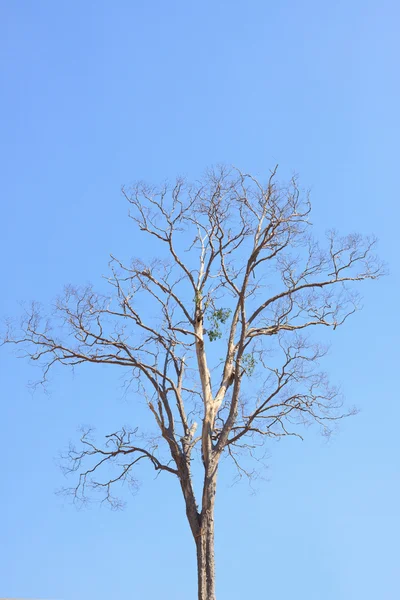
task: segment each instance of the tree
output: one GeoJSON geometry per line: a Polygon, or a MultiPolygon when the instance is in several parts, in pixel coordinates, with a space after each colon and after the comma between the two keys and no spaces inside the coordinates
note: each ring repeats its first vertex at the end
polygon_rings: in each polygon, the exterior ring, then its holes
{"type": "Polygon", "coordinates": [[[229,456],[240,473],[250,475],[243,454],[255,458],[265,439],[293,435],[301,437],[301,425],[315,422],[328,434],[336,420],[350,413],[343,410],[341,397],[318,366],[327,349],[306,335],[317,326],[337,328],[358,308],[359,299],[353,283],[380,277],[385,269],[373,253],[375,239],[354,234],[343,237],[330,230],[326,250],[311,235],[309,195],[301,192],[296,176],[286,185],[278,183],[276,167],[264,186],[251,175],[223,167],[209,171],[203,180],[192,185],[180,178],[173,186],[154,187],[141,183],[122,191],[131,206],[130,216],[138,230],[158,243],[161,257],[147,262],[138,258],[127,265],[112,255],[108,282],[111,294],[96,293],[92,287],[67,287],[50,318],[45,318],[35,303],[25,315],[20,329],[9,328],[4,342],[22,345],[31,359],[44,365],[43,383],[53,365],[106,364],[125,368],[138,396],[145,399],[154,420],[155,435],[145,436],[138,423],[107,435],[102,445],[94,440],[90,430],[83,431],[79,447],[69,448],[69,470],[78,473],[73,497],[83,499],[89,489],[99,490],[114,508],[119,503],[112,490],[119,481],[135,482],[134,469],[137,462],[147,460],[155,470],[177,478],[182,492],[188,521],[196,547],[199,600],[215,600],[214,509],[218,470],[222,456],[229,456]],[[202,497],[196,499],[192,465],[197,459],[202,467],[202,497]],[[109,463],[113,463],[113,477],[109,477],[109,463]]]}

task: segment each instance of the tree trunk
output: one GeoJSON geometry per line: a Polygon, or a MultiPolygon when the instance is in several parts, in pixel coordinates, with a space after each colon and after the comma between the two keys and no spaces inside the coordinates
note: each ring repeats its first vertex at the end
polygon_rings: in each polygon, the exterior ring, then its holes
{"type": "Polygon", "coordinates": [[[215,465],[211,470],[210,475],[206,475],[204,483],[203,495],[202,512],[200,516],[200,527],[198,535],[195,537],[197,556],[198,582],[198,600],[215,600],[215,562],[214,539],[214,513],[217,473],[217,466],[215,465]]]}
{"type": "Polygon", "coordinates": [[[198,600],[215,600],[215,565],[214,542],[214,514],[207,516],[202,525],[200,533],[196,540],[198,581],[198,600]]]}

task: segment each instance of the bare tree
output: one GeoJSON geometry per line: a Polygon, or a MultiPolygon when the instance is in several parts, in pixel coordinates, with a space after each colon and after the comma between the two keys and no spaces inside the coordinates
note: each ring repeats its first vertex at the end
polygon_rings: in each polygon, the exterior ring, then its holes
{"type": "Polygon", "coordinates": [[[238,170],[221,167],[208,172],[203,180],[192,185],[179,178],[173,186],[154,187],[141,183],[123,192],[131,207],[130,215],[136,227],[160,246],[156,253],[164,258],[147,261],[135,259],[128,265],[111,256],[108,295],[96,293],[92,287],[81,288],[67,287],[49,319],[42,317],[40,308],[34,304],[26,314],[20,330],[9,330],[4,342],[22,345],[30,358],[43,364],[45,382],[52,365],[107,364],[125,368],[138,396],[145,399],[154,419],[154,435],[143,434],[138,425],[108,434],[103,444],[96,443],[89,430],[83,432],[79,448],[71,447],[68,454],[70,470],[79,472],[73,495],[80,500],[93,488],[103,493],[105,500],[115,506],[119,503],[112,490],[117,482],[135,482],[134,469],[137,462],[147,460],[156,469],[178,478],[197,555],[199,600],[215,600],[214,509],[219,464],[224,455],[231,459],[240,474],[251,475],[243,459],[244,452],[257,459],[257,449],[269,438],[291,435],[300,436],[301,426],[315,421],[327,434],[336,420],[345,416],[340,396],[317,366],[326,349],[305,334],[317,326],[337,328],[357,309],[358,297],[353,288],[354,282],[380,278],[384,267],[373,254],[375,239],[354,234],[343,237],[331,230],[324,249],[311,236],[309,196],[300,191],[296,177],[286,185],[280,184],[274,169],[265,185],[238,170]],[[195,498],[192,463],[197,457],[202,467],[202,496],[195,498]],[[110,462],[115,470],[112,479],[109,474],[110,462]]]}

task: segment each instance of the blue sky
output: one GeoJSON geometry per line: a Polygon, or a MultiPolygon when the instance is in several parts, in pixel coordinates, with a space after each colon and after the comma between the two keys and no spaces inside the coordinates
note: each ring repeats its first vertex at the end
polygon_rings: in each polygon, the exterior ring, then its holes
{"type": "MultiPolygon", "coordinates": [[[[217,512],[218,599],[265,598],[309,600],[394,600],[399,597],[398,564],[400,531],[399,484],[398,322],[395,308],[400,293],[398,250],[398,173],[400,126],[400,86],[398,74],[400,9],[394,1],[267,1],[135,2],[15,0],[0,7],[2,224],[0,315],[18,315],[20,301],[35,299],[49,304],[65,283],[97,282],[106,269],[109,252],[128,257],[141,251],[119,189],[137,178],[159,181],[182,173],[194,178],[215,162],[232,163],[261,177],[278,162],[283,176],[297,170],[304,186],[311,186],[315,227],[374,233],[380,238],[379,253],[390,265],[390,277],[363,288],[365,309],[332,335],[332,348],[325,365],[333,381],[340,384],[349,402],[362,408],[359,415],[347,421],[328,444],[310,429],[304,442],[289,440],[270,445],[268,475],[254,497],[245,483],[232,487],[230,477],[221,476],[217,512]]],[[[1,497],[0,596],[84,600],[116,598],[168,598],[182,600],[196,597],[194,551],[177,486],[143,469],[141,490],[121,513],[95,508],[79,511],[53,492],[64,483],[55,459],[83,422],[104,428],[130,421],[136,410],[133,402],[122,398],[119,375],[106,370],[56,373],[50,395],[30,393],[25,384],[39,375],[34,368],[3,349],[1,356],[2,419],[0,425],[1,497]]]]}

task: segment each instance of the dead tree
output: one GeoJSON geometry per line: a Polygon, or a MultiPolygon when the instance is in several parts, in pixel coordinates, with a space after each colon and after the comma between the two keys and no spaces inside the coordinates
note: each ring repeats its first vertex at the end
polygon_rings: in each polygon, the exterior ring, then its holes
{"type": "Polygon", "coordinates": [[[127,265],[112,255],[108,281],[110,294],[96,293],[92,287],[81,288],[67,287],[50,318],[44,318],[36,304],[26,313],[21,329],[7,331],[5,342],[21,345],[31,359],[44,365],[44,382],[52,365],[107,364],[125,369],[140,398],[145,398],[154,420],[155,436],[146,439],[138,424],[107,435],[103,444],[96,443],[88,431],[83,432],[80,447],[69,449],[70,470],[78,473],[74,496],[83,499],[89,489],[99,490],[114,507],[118,501],[111,491],[118,482],[135,480],[134,469],[137,462],[148,460],[154,469],[178,478],[197,555],[199,600],[215,600],[214,509],[218,470],[222,455],[230,456],[239,472],[249,474],[243,463],[243,452],[254,456],[265,439],[291,435],[299,436],[303,424],[316,422],[326,434],[337,419],[349,414],[343,409],[340,396],[317,366],[326,349],[306,335],[319,326],[336,329],[357,309],[358,297],[353,288],[356,282],[381,277],[384,267],[373,253],[375,239],[354,234],[343,237],[330,230],[324,248],[311,236],[309,195],[299,189],[296,177],[284,186],[278,182],[275,168],[265,186],[249,174],[222,167],[208,172],[202,181],[192,185],[179,178],[173,186],[154,187],[141,183],[122,191],[130,205],[133,224],[155,243],[157,259],[147,261],[137,258],[127,265]],[[201,458],[204,474],[201,499],[195,497],[191,461],[201,458]],[[110,479],[108,465],[113,462],[116,475],[110,479]]]}

